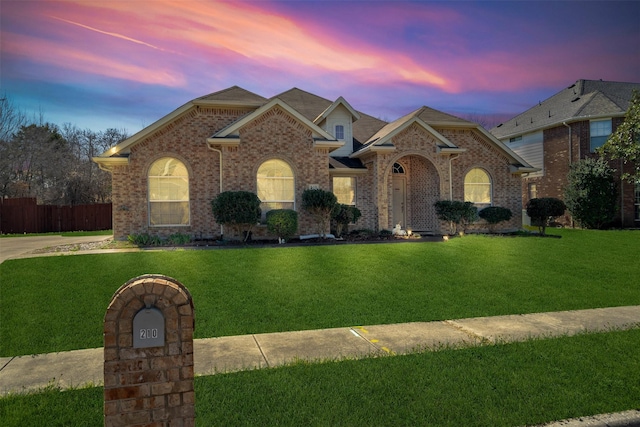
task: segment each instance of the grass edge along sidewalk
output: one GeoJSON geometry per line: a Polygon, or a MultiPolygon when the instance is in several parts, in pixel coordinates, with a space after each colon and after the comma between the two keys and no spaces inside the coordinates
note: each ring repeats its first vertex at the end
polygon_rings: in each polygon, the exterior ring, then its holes
{"type": "MultiPolygon", "coordinates": [[[[555,420],[634,409],[640,401],[640,367],[635,356],[640,352],[640,329],[634,329],[505,343],[455,349],[441,348],[435,352],[412,353],[405,356],[374,358],[313,364],[301,361],[274,369],[251,370],[196,378],[196,408],[198,425],[361,425],[511,426],[541,424],[555,420]]],[[[99,425],[102,421],[102,391],[101,387],[63,391],[52,385],[37,393],[0,398],[0,417],[7,426],[30,425],[99,425]]]]}
{"type": "Polygon", "coordinates": [[[174,277],[189,288],[196,306],[196,338],[330,328],[362,324],[382,324],[608,307],[640,304],[640,288],[632,285],[640,275],[637,255],[640,251],[640,232],[593,232],[573,230],[553,230],[562,234],[563,239],[513,238],[469,236],[444,243],[392,244],[224,250],[144,252],[55,257],[11,260],[0,265],[0,356],[13,356],[102,346],[102,318],[112,295],[123,283],[141,274],[158,273],[174,277]]]}
{"type": "MultiPolygon", "coordinates": [[[[632,329],[640,326],[640,306],[627,306],[584,310],[462,319],[442,321],[379,325],[259,334],[194,340],[195,372],[198,375],[281,366],[300,360],[312,362],[325,360],[356,359],[377,356],[413,353],[422,350],[476,346],[490,343],[522,341],[533,338],[571,335],[587,332],[632,329]]],[[[101,348],[0,359],[0,394],[46,387],[54,379],[61,388],[86,383],[100,383],[102,376],[103,352],[101,348]]]]}

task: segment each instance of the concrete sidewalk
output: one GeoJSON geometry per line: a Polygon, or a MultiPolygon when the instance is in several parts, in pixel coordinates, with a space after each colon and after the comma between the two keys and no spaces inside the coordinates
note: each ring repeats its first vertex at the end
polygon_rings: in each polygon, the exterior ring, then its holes
{"type": "MultiPolygon", "coordinates": [[[[97,236],[76,236],[64,237],[60,235],[48,235],[44,236],[8,237],[0,239],[0,264],[6,260],[25,257],[48,256],[57,255],[57,253],[33,254],[29,253],[39,249],[56,246],[98,242],[103,242],[113,237],[111,235],[97,236]]],[[[85,253],[93,253],[93,251],[82,251],[85,253]]]]}
{"type": "MultiPolygon", "coordinates": [[[[522,341],[533,338],[572,335],[577,333],[640,328],[640,306],[620,307],[518,315],[385,325],[363,326],[200,339],[194,341],[194,362],[196,375],[210,375],[218,373],[280,366],[297,360],[318,361],[348,359],[409,353],[416,351],[433,351],[444,347],[453,348],[480,345],[485,343],[522,341]]],[[[47,354],[0,358],[0,395],[36,390],[51,384],[64,388],[90,385],[101,386],[103,379],[103,348],[95,348],[47,354]]]]}

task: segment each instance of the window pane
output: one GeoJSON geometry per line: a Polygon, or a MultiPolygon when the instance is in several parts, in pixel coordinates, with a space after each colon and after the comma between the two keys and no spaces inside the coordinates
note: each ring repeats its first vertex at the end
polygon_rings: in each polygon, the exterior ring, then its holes
{"type": "Polygon", "coordinates": [[[279,160],[268,160],[261,165],[258,171],[258,178],[267,177],[288,177],[293,178],[293,173],[291,169],[286,162],[279,160]]]}
{"type": "Polygon", "coordinates": [[[188,180],[181,177],[176,178],[172,177],[149,177],[149,196],[150,200],[176,200],[186,201],[189,199],[188,190],[188,180]]]}
{"type": "Polygon", "coordinates": [[[488,174],[483,170],[479,168],[474,168],[465,176],[464,187],[464,200],[472,202],[476,204],[491,204],[491,182],[488,174]]]}
{"type": "Polygon", "coordinates": [[[295,189],[294,179],[292,170],[287,163],[281,160],[273,159],[263,163],[258,170],[257,177],[257,194],[262,203],[261,206],[263,220],[267,211],[273,209],[294,209],[295,189]]]}
{"type": "Polygon", "coordinates": [[[150,202],[150,225],[189,225],[189,202],[150,202]]]}
{"type": "Polygon", "coordinates": [[[601,136],[593,137],[593,135],[590,139],[590,151],[593,152],[598,148],[603,145],[604,145],[608,138],[608,136],[601,136]]]}
{"type": "Polygon", "coordinates": [[[153,163],[149,170],[148,182],[149,206],[149,221],[150,225],[188,225],[190,221],[189,214],[189,185],[188,172],[185,165],[177,159],[171,158],[161,158],[153,163]]]}
{"type": "Polygon", "coordinates": [[[350,205],[355,205],[355,178],[351,177],[333,177],[333,191],[337,198],[338,203],[350,205]]]}
{"type": "Polygon", "coordinates": [[[176,159],[172,158],[162,158],[153,163],[149,171],[149,176],[182,176],[187,177],[188,173],[186,168],[183,163],[176,159]]]}
{"type": "Polygon", "coordinates": [[[344,126],[342,125],[336,125],[335,128],[335,138],[339,140],[344,139],[344,126]]]}
{"type": "Polygon", "coordinates": [[[610,119],[606,120],[592,121],[590,123],[590,151],[594,152],[596,149],[604,144],[610,135],[612,131],[612,124],[610,119]]]}

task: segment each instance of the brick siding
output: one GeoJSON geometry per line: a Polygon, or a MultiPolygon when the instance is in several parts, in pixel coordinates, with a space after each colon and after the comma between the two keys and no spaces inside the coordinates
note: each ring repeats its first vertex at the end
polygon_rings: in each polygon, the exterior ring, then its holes
{"type": "MultiPolygon", "coordinates": [[[[570,123],[572,139],[570,149],[569,144],[569,129],[562,125],[548,129],[543,131],[544,157],[544,176],[532,178],[523,177],[521,190],[524,209],[529,199],[529,184],[536,184],[538,197],[552,197],[564,200],[564,190],[568,183],[569,164],[585,158],[596,158],[598,154],[590,153],[590,121],[584,121],[570,123]]],[[[627,227],[638,227],[640,224],[634,221],[634,188],[633,184],[617,182],[622,186],[618,188],[620,196],[618,214],[613,223],[627,227]]],[[[620,176],[620,170],[631,171],[633,164],[621,165],[619,161],[613,161],[609,165],[617,171],[616,176],[620,176]]],[[[567,210],[564,215],[555,221],[566,226],[574,225],[570,214],[567,210]]],[[[624,118],[612,118],[612,133],[623,122],[624,118]]]]}
{"type": "MultiPolygon", "coordinates": [[[[211,202],[220,192],[220,153],[207,148],[206,139],[250,111],[245,109],[194,108],[132,147],[128,166],[113,167],[113,202],[114,234],[117,239],[126,239],[128,235],[148,233],[162,237],[178,232],[198,238],[219,237],[220,229],[211,212],[211,202]],[[153,161],[165,156],[175,157],[184,163],[189,171],[190,225],[182,227],[149,227],[147,177],[148,170],[153,161]]],[[[446,226],[437,220],[433,204],[438,200],[449,198],[449,155],[437,154],[437,139],[418,124],[413,124],[392,139],[397,151],[390,153],[373,153],[361,159],[368,170],[368,174],[356,176],[356,205],[363,215],[354,227],[377,230],[393,228],[392,183],[392,165],[399,161],[405,168],[407,181],[406,198],[407,226],[417,230],[444,231],[446,226]]],[[[282,159],[292,168],[295,178],[295,202],[299,217],[299,234],[315,233],[315,227],[310,216],[301,209],[301,193],[311,185],[331,191],[331,183],[328,164],[329,151],[325,148],[314,148],[312,131],[277,105],[240,129],[240,144],[236,146],[217,146],[222,154],[222,190],[243,190],[256,192],[256,173],[261,163],[272,158],[282,159]]],[[[511,209],[515,217],[503,228],[518,228],[521,223],[521,178],[509,172],[509,160],[478,131],[467,129],[436,129],[456,145],[467,150],[452,161],[453,200],[464,200],[464,175],[473,167],[481,167],[491,175],[493,187],[493,204],[511,209]]],[[[269,237],[265,226],[258,226],[252,231],[255,238],[269,237]]],[[[474,228],[487,228],[480,222],[474,228]]]]}

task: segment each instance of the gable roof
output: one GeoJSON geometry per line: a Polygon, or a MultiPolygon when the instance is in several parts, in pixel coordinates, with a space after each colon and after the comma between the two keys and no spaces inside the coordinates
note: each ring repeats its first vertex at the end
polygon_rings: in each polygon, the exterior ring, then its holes
{"type": "Polygon", "coordinates": [[[198,104],[205,103],[211,103],[214,105],[218,105],[223,102],[226,105],[258,106],[267,102],[267,99],[261,96],[237,86],[232,86],[232,87],[197,98],[192,101],[198,104]]]}
{"type": "Polygon", "coordinates": [[[634,89],[640,90],[640,83],[634,83],[593,80],[578,80],[578,81],[515,117],[491,129],[491,133],[501,139],[554,127],[566,122],[573,122],[593,119],[624,116],[629,104],[634,89]]]}
{"type": "Polygon", "coordinates": [[[444,146],[455,149],[455,145],[450,142],[434,129],[420,117],[427,110],[438,111],[424,106],[386,125],[368,139],[365,144],[354,154],[355,158],[374,147],[392,146],[391,139],[400,132],[414,123],[417,123],[424,128],[440,141],[444,146]]]}
{"type": "Polygon", "coordinates": [[[538,171],[504,144],[478,124],[457,117],[428,107],[424,106],[412,112],[385,126],[368,140],[365,145],[351,155],[352,158],[358,158],[370,151],[392,151],[394,147],[391,141],[394,136],[415,123],[424,128],[436,138],[440,143],[436,149],[441,153],[457,153],[466,152],[465,148],[458,147],[437,131],[435,128],[461,128],[474,129],[484,136],[487,141],[492,144],[510,160],[512,173],[524,173],[538,171]]]}
{"type": "Polygon", "coordinates": [[[360,118],[360,114],[352,108],[353,107],[341,96],[335,101],[317,117],[314,119],[314,123],[320,123],[324,120],[341,104],[350,114],[352,118],[352,123],[356,121],[360,118]]]}
{"type": "MultiPolygon", "coordinates": [[[[100,165],[106,167],[119,164],[127,164],[130,147],[199,106],[231,106],[248,108],[249,112],[206,140],[209,145],[239,145],[239,129],[272,108],[281,108],[294,117],[311,130],[314,137],[314,145],[335,149],[344,144],[317,125],[341,104],[348,110],[354,119],[352,126],[355,152],[348,158],[343,158],[329,166],[336,170],[353,167],[360,167],[358,157],[369,150],[393,150],[392,137],[415,122],[434,136],[440,142],[438,148],[440,152],[454,153],[464,151],[439,133],[435,128],[440,127],[461,127],[478,130],[507,155],[519,169],[531,167],[492,135],[474,123],[425,106],[390,123],[355,110],[348,103],[342,96],[334,102],[299,89],[294,88],[268,99],[237,86],[232,87],[203,96],[190,101],[99,156],[92,159],[100,165]]],[[[599,100],[600,105],[607,100],[599,100]]]]}
{"type": "Polygon", "coordinates": [[[266,102],[266,98],[246,90],[237,86],[232,87],[197,98],[190,101],[128,138],[93,159],[97,163],[104,166],[127,163],[127,156],[131,146],[142,140],[181,116],[197,106],[230,106],[256,108],[262,105],[266,102]]]}
{"type": "Polygon", "coordinates": [[[278,107],[282,109],[295,118],[305,126],[311,130],[314,140],[314,145],[321,145],[328,148],[339,148],[345,143],[337,141],[334,137],[311,121],[278,97],[275,97],[254,111],[244,116],[216,133],[206,140],[210,145],[238,145],[240,142],[239,130],[244,126],[266,113],[268,111],[278,107]]]}

